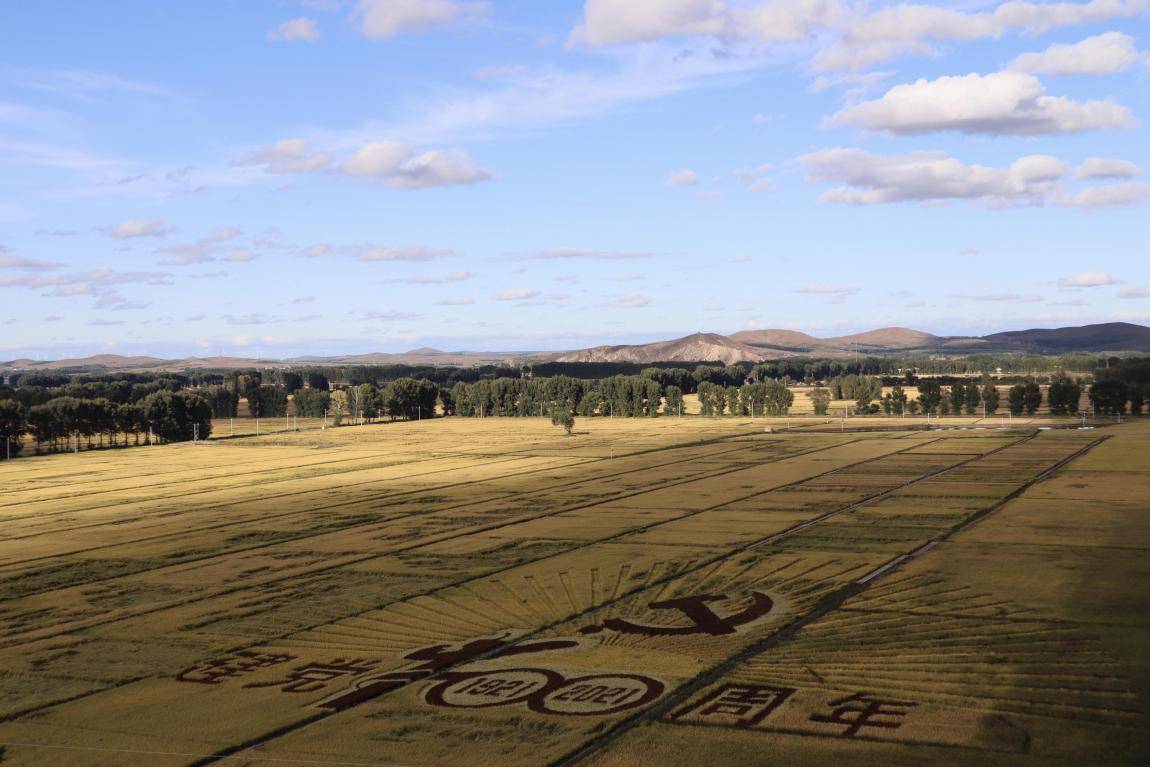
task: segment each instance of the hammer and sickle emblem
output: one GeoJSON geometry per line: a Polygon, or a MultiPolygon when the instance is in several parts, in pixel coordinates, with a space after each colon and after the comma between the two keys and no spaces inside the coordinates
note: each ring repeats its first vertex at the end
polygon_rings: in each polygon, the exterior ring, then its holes
{"type": "Polygon", "coordinates": [[[654,626],[632,622],[622,618],[612,618],[603,622],[602,626],[591,626],[584,629],[580,633],[594,633],[606,628],[621,633],[651,636],[676,636],[696,634],[706,634],[715,636],[735,633],[736,628],[756,620],[773,610],[773,600],[766,594],[752,590],[752,602],[747,608],[731,615],[721,616],[714,612],[707,603],[727,600],[726,595],[696,595],[649,603],[648,607],[655,610],[678,610],[693,622],[690,626],[654,626]]]}

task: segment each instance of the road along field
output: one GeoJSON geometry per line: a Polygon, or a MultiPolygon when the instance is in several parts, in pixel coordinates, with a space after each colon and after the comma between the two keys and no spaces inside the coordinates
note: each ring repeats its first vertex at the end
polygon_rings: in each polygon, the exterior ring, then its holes
{"type": "Polygon", "coordinates": [[[95,765],[308,764],[440,766],[758,764],[1145,764],[1150,750],[1150,425],[1137,422],[1090,430],[1036,428],[909,430],[897,420],[869,419],[787,431],[783,419],[582,419],[569,439],[541,419],[444,419],[22,460],[0,466],[0,739],[4,765],[95,765]]]}

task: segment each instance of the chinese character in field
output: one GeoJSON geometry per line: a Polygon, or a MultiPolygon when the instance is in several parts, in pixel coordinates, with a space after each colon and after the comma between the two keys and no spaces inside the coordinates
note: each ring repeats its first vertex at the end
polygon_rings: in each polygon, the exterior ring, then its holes
{"type": "Polygon", "coordinates": [[[322,689],[331,681],[343,677],[353,677],[369,672],[378,665],[378,661],[359,659],[344,659],[340,658],[328,663],[309,663],[291,670],[285,678],[267,682],[245,684],[245,688],[280,687],[283,692],[299,693],[310,692],[322,689]]]}
{"type": "Polygon", "coordinates": [[[694,717],[721,721],[741,727],[751,727],[758,724],[796,692],[796,688],[738,684],[726,684],[711,692],[694,705],[675,714],[670,718],[677,719],[690,714],[694,717]]]}
{"type": "Polygon", "coordinates": [[[439,672],[445,669],[480,657],[495,658],[573,648],[579,643],[571,640],[541,640],[514,644],[508,636],[496,636],[468,641],[459,646],[439,644],[417,649],[403,655],[404,659],[417,662],[403,668],[356,680],[350,688],[316,704],[320,708],[341,711],[377,697],[389,691],[439,672]]]}
{"type": "Polygon", "coordinates": [[[259,653],[247,651],[241,651],[232,656],[220,659],[212,660],[185,670],[176,677],[177,681],[209,685],[219,685],[224,679],[240,677],[271,666],[294,660],[295,656],[279,653],[259,653]]]}
{"type": "Polygon", "coordinates": [[[828,706],[837,707],[829,714],[813,713],[810,717],[811,721],[842,725],[846,728],[841,734],[845,737],[852,737],[865,727],[893,729],[900,727],[902,722],[897,720],[907,715],[907,709],[918,704],[913,702],[875,698],[864,691],[829,702],[828,706]]]}

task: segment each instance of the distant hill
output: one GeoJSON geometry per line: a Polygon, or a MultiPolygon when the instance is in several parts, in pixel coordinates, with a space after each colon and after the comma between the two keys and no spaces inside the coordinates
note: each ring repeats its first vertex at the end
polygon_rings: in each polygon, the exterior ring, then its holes
{"type": "Polygon", "coordinates": [[[676,339],[643,344],[602,346],[566,352],[451,352],[425,347],[402,353],[378,353],[338,356],[311,356],[282,360],[218,357],[165,360],[154,357],[105,354],[82,358],[48,361],[21,359],[0,363],[0,370],[151,370],[174,371],[200,369],[279,368],[312,365],[397,364],[460,367],[504,364],[519,365],[535,361],[650,364],[656,362],[721,363],[756,362],[800,356],[851,357],[858,355],[939,354],[958,356],[975,353],[1042,354],[1121,352],[1150,352],[1150,327],[1120,322],[1071,327],[1001,332],[982,337],[942,336],[908,328],[894,327],[823,339],[795,330],[773,329],[735,332],[728,336],[702,332],[676,339]]]}
{"type": "Polygon", "coordinates": [[[938,345],[942,339],[929,333],[902,327],[888,327],[856,334],[826,339],[824,344],[844,348],[857,346],[862,350],[870,348],[885,350],[930,348],[938,345]]]}
{"type": "Polygon", "coordinates": [[[984,340],[993,344],[1005,344],[1020,347],[1027,351],[1046,353],[1117,351],[1150,351],[1150,327],[1130,323],[1116,322],[1074,327],[1067,327],[1055,329],[1035,329],[1003,332],[985,336],[984,340]]]}
{"type": "Polygon", "coordinates": [[[755,330],[741,331],[728,335],[729,339],[752,346],[783,350],[806,352],[819,346],[822,341],[806,333],[791,330],[777,329],[755,330]]]}
{"type": "Polygon", "coordinates": [[[630,363],[719,361],[728,364],[747,361],[760,361],[768,356],[765,351],[739,342],[723,335],[712,333],[698,333],[677,339],[640,345],[602,346],[561,355],[556,358],[556,362],[626,362],[630,363]]]}

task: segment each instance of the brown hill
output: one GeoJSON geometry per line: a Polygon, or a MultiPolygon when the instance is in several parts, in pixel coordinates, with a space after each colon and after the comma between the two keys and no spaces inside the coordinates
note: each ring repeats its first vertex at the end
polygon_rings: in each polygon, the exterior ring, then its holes
{"type": "Polygon", "coordinates": [[[147,356],[128,356],[112,354],[100,354],[81,358],[41,361],[26,359],[14,360],[4,364],[11,368],[26,368],[44,370],[53,370],[67,368],[99,368],[118,369],[141,368],[152,367],[165,361],[161,359],[147,356]]]}
{"type": "Polygon", "coordinates": [[[747,345],[787,350],[804,351],[816,348],[821,345],[823,341],[803,332],[781,329],[765,329],[741,331],[726,336],[731,340],[747,345]]]}
{"type": "Polygon", "coordinates": [[[825,345],[831,345],[843,348],[849,348],[857,345],[860,349],[864,347],[871,347],[879,349],[903,349],[926,348],[939,345],[941,338],[925,332],[901,327],[888,327],[851,335],[836,337],[822,340],[825,345]]]}
{"type": "Polygon", "coordinates": [[[741,343],[722,335],[711,333],[697,333],[679,339],[640,345],[601,346],[565,354],[558,357],[557,362],[618,362],[639,363],[680,361],[685,362],[709,362],[720,361],[726,364],[748,361],[757,362],[768,356],[763,350],[741,343]]]}

